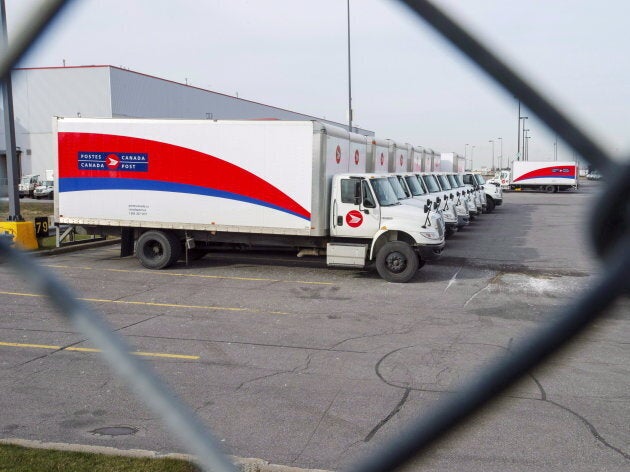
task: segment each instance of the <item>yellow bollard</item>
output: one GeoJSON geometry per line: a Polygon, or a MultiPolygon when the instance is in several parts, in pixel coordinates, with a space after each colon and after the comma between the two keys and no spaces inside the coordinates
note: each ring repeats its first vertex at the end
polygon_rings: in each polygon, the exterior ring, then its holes
{"type": "Polygon", "coordinates": [[[19,222],[10,222],[0,221],[0,234],[8,234],[13,236],[13,241],[18,248],[28,250],[34,250],[38,249],[38,243],[35,234],[35,230],[34,223],[29,221],[19,222]]]}

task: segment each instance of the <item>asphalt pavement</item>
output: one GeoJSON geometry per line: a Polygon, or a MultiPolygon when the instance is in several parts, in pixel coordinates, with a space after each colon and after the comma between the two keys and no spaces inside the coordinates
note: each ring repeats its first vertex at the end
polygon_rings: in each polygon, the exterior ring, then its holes
{"type": "MultiPolygon", "coordinates": [[[[182,262],[165,271],[145,271],[134,257],[119,258],[117,245],[42,257],[37,261],[63,279],[82,298],[93,304],[106,319],[201,417],[228,453],[295,467],[334,470],[346,468],[391,440],[418,415],[430,413],[433,405],[479,371],[487,361],[505,355],[520,338],[547,321],[591,284],[603,269],[594,257],[588,241],[588,215],[593,209],[601,182],[586,182],[578,191],[554,194],[506,192],[504,204],[449,238],[443,258],[422,268],[409,284],[386,284],[373,270],[327,269],[322,258],[296,258],[284,252],[217,252],[187,266],[182,262]]],[[[518,471],[522,470],[625,471],[630,467],[630,320],[627,299],[550,362],[536,369],[481,415],[467,422],[456,435],[434,447],[413,470],[518,471]]],[[[59,318],[51,304],[4,263],[0,265],[0,437],[168,452],[187,452],[185,447],[108,368],[82,334],[59,318]]]]}

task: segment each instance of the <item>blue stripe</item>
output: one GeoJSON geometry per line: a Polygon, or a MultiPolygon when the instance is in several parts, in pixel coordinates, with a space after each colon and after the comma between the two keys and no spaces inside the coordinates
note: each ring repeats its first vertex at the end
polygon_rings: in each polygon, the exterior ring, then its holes
{"type": "Polygon", "coordinates": [[[536,176],[523,179],[518,179],[517,181],[529,180],[533,179],[546,178],[558,178],[571,179],[575,179],[575,175],[562,175],[555,174],[551,175],[548,175],[536,176]]]}
{"type": "Polygon", "coordinates": [[[142,190],[191,194],[201,195],[222,198],[244,202],[266,207],[296,216],[307,221],[311,220],[292,211],[267,202],[242,195],[210,188],[178,183],[138,179],[91,178],[59,178],[59,193],[68,192],[95,190],[142,190]]]}

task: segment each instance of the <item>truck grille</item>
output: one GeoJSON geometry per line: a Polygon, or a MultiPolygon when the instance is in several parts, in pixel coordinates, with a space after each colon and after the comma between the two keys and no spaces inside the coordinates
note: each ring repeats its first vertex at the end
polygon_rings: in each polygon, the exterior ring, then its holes
{"type": "Polygon", "coordinates": [[[435,216],[432,219],[434,225],[438,232],[439,238],[443,238],[445,230],[445,224],[443,218],[442,218],[435,216]]]}

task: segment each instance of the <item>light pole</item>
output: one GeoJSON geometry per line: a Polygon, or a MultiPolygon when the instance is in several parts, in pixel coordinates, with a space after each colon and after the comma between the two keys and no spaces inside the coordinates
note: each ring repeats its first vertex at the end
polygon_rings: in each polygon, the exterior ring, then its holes
{"type": "Polygon", "coordinates": [[[527,136],[526,139],[525,147],[527,159],[528,161],[528,151],[529,143],[529,139],[531,139],[531,136],[527,136]]]}
{"type": "MultiPolygon", "coordinates": [[[[20,175],[20,169],[17,154],[15,134],[15,127],[12,90],[11,71],[8,71],[5,77],[0,82],[2,89],[2,98],[4,110],[5,137],[6,149],[7,177],[7,186],[9,201],[9,210],[8,221],[13,221],[20,222],[24,220],[20,213],[20,205],[18,187],[18,183],[20,175]]],[[[8,41],[6,15],[5,0],[0,0],[0,27],[1,31],[0,44],[3,51],[8,50],[8,41]]]]}
{"type": "Polygon", "coordinates": [[[348,111],[349,131],[352,132],[352,122],[353,118],[352,107],[351,82],[351,65],[350,32],[350,0],[347,0],[347,31],[348,39],[347,37],[348,60],[348,111]]]}
{"type": "Polygon", "coordinates": [[[473,158],[474,150],[476,146],[474,145],[472,145],[471,150],[471,155],[470,159],[471,171],[474,169],[473,160],[473,158]]]}
{"type": "Polygon", "coordinates": [[[531,136],[526,135],[531,130],[529,129],[523,129],[523,160],[528,160],[528,143],[527,139],[531,136]]]}
{"type": "Polygon", "coordinates": [[[521,102],[519,99],[518,104],[518,120],[516,120],[516,122],[518,130],[516,136],[516,157],[517,161],[519,159],[519,155],[521,152],[521,102]]]}
{"type": "Polygon", "coordinates": [[[492,143],[492,165],[491,169],[493,173],[495,169],[494,160],[494,140],[489,140],[488,142],[492,143]]]}
{"type": "Polygon", "coordinates": [[[502,137],[498,137],[500,138],[496,138],[500,141],[500,155],[498,156],[499,170],[501,170],[502,166],[503,148],[503,144],[502,137]]]}
{"type": "MultiPolygon", "coordinates": [[[[523,157],[524,153],[525,139],[525,120],[529,118],[527,116],[523,116],[519,118],[524,122],[522,123],[523,133],[523,142],[522,149],[523,155],[520,156],[521,161],[522,160],[526,160],[523,157]]],[[[520,141],[519,144],[520,146],[520,141]]]]}
{"type": "Polygon", "coordinates": [[[465,161],[465,166],[467,162],[467,149],[469,145],[470,144],[465,144],[465,151],[464,155],[465,161]]]}

